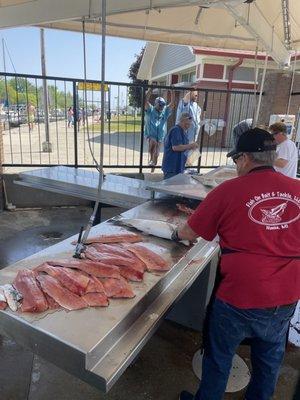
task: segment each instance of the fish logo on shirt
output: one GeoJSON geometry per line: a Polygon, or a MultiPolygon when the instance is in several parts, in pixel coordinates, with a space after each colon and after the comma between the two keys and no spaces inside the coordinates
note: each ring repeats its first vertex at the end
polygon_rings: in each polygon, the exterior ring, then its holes
{"type": "Polygon", "coordinates": [[[271,197],[273,198],[263,199],[255,202],[250,208],[248,212],[249,218],[255,223],[260,225],[269,226],[284,225],[288,225],[300,219],[300,203],[293,198],[271,197]]]}
{"type": "Polygon", "coordinates": [[[275,207],[261,208],[262,216],[262,222],[274,224],[275,223],[280,223],[282,220],[282,216],[287,206],[287,202],[284,202],[275,207]]]}

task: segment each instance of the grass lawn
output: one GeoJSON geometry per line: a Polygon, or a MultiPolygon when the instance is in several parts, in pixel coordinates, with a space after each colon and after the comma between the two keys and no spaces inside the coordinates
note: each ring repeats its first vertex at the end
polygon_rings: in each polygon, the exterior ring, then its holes
{"type": "MultiPolygon", "coordinates": [[[[112,116],[110,123],[110,131],[113,132],[117,131],[118,132],[126,132],[130,133],[135,132],[140,132],[141,130],[141,116],[135,116],[137,117],[130,116],[126,116],[122,115],[117,117],[112,116]]],[[[91,125],[89,125],[89,129],[92,130],[96,131],[100,131],[100,122],[96,122],[91,125]]],[[[106,120],[105,123],[105,131],[109,131],[109,124],[106,120]]]]}

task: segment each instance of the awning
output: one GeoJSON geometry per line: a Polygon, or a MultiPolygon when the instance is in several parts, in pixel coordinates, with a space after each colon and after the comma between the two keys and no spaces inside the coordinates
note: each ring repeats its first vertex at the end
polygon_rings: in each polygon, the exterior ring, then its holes
{"type": "MultiPolygon", "coordinates": [[[[107,4],[107,35],[159,42],[228,49],[255,50],[258,44],[259,50],[267,51],[277,63],[283,66],[289,63],[290,55],[290,50],[300,50],[300,0],[247,0],[232,0],[228,1],[208,0],[108,0],[107,4]]],[[[4,28],[29,25],[76,31],[80,31],[82,27],[82,19],[86,19],[86,31],[97,34],[102,30],[99,21],[101,14],[101,0],[0,0],[0,28],[4,28]]]]}

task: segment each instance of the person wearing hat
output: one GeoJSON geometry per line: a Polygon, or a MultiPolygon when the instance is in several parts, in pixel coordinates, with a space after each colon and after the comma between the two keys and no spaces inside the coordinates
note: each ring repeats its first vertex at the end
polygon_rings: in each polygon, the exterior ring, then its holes
{"type": "Polygon", "coordinates": [[[277,144],[277,158],[274,164],[275,169],[283,174],[296,179],[297,172],[298,160],[298,151],[296,146],[294,142],[287,137],[287,126],[282,122],[278,122],[270,125],[269,130],[273,136],[277,144]]]}
{"type": "Polygon", "coordinates": [[[164,179],[167,179],[180,173],[184,173],[185,166],[187,159],[187,150],[190,150],[198,148],[198,144],[194,142],[193,143],[189,143],[187,132],[191,124],[192,118],[189,113],[183,112],[179,118],[179,123],[172,127],[166,136],[164,142],[164,153],[163,157],[162,168],[164,175],[164,179]]]}
{"type": "Polygon", "coordinates": [[[171,114],[171,111],[174,105],[174,91],[171,91],[171,101],[167,106],[165,99],[162,97],[157,97],[155,100],[153,105],[148,101],[153,90],[149,89],[147,92],[145,102],[145,129],[144,134],[148,141],[148,147],[150,159],[149,164],[152,168],[151,172],[154,172],[154,168],[157,164],[160,148],[162,142],[165,134],[166,127],[166,123],[171,114]]]}
{"type": "Polygon", "coordinates": [[[179,101],[177,109],[176,119],[176,123],[179,123],[180,116],[183,112],[187,112],[192,117],[190,126],[187,132],[187,135],[190,143],[196,142],[198,140],[198,136],[200,128],[201,120],[201,107],[197,104],[198,98],[198,93],[195,89],[186,93],[183,98],[179,101]]]}
{"type": "Polygon", "coordinates": [[[243,133],[247,131],[252,128],[253,119],[245,119],[236,124],[233,129],[233,142],[235,147],[237,143],[237,142],[239,138],[242,134],[243,133]]]}
{"type": "Polygon", "coordinates": [[[246,338],[250,338],[252,371],[250,381],[244,397],[247,400],[270,400],[274,392],[285,350],[286,338],[290,320],[293,315],[297,301],[300,297],[300,181],[276,172],[273,166],[276,159],[276,142],[270,133],[257,127],[242,133],[234,150],[228,153],[236,165],[238,177],[224,182],[211,191],[185,223],[174,231],[173,239],[195,241],[199,236],[209,241],[217,237],[221,247],[220,276],[207,318],[207,339],[204,344],[201,384],[195,396],[185,391],[180,394],[180,400],[222,400],[224,394],[234,355],[239,344],[246,338]]]}

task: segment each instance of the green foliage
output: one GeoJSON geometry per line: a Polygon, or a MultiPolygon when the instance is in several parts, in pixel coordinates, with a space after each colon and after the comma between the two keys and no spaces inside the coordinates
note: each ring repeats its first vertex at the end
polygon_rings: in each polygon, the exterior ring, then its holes
{"type": "MultiPolygon", "coordinates": [[[[20,77],[5,80],[2,76],[0,79],[0,103],[4,103],[7,99],[10,105],[17,104],[25,104],[32,103],[36,107],[42,107],[43,103],[43,86],[36,86],[26,78],[18,78],[20,77]]],[[[50,109],[60,108],[62,109],[67,108],[73,105],[73,97],[71,93],[62,91],[54,85],[48,85],[48,101],[50,109]]]]}
{"type": "MultiPolygon", "coordinates": [[[[137,80],[137,76],[139,68],[141,63],[145,48],[143,47],[140,53],[135,55],[135,59],[131,66],[130,67],[128,74],[128,76],[132,82],[133,83],[138,84],[142,84],[146,82],[138,79],[137,80]]],[[[129,105],[133,107],[137,107],[138,108],[142,106],[142,92],[141,87],[138,87],[133,86],[129,87],[129,105]]]]}

